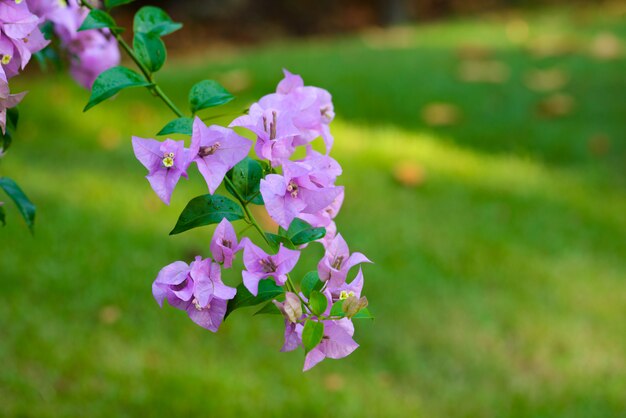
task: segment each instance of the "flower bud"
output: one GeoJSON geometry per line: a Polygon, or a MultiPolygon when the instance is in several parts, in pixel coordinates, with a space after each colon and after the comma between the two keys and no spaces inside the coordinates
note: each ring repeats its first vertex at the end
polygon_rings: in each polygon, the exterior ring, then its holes
{"type": "Polygon", "coordinates": [[[345,299],[342,305],[342,309],[346,316],[350,318],[358,313],[361,309],[365,308],[368,304],[367,298],[365,296],[360,298],[360,299],[353,295],[352,295],[345,299]]]}
{"type": "Polygon", "coordinates": [[[276,306],[281,312],[286,319],[292,323],[296,323],[303,313],[300,299],[297,295],[291,292],[287,292],[285,296],[285,302],[279,302],[275,300],[273,302],[276,306]]]}

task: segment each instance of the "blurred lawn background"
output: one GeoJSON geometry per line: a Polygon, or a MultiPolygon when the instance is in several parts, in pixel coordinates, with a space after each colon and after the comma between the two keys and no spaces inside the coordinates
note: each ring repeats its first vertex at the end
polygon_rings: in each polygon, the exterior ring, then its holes
{"type": "MultiPolygon", "coordinates": [[[[239,97],[232,104],[202,114],[226,124],[261,95],[274,91],[283,67],[303,75],[306,83],[327,88],[333,95],[337,117],[331,127],[336,140],[332,155],[343,165],[346,200],[337,222],[352,251],[364,251],[376,264],[365,266],[365,291],[377,320],[357,323],[356,339],[362,346],[344,361],[328,360],[302,375],[303,352],[279,354],[284,326],[276,317],[252,317],[253,310],[235,312],[215,336],[192,323],[182,311],[158,307],[151,296],[151,283],[162,265],[199,254],[209,256],[210,227],[171,237],[167,235],[188,200],[207,191],[197,171],[178,185],[169,208],[158,200],[144,178],[145,170],[132,156],[130,135],[152,137],[173,116],[144,90],[130,90],[84,114],[80,113],[89,96],[64,75],[18,76],[13,89],[31,91],[21,106],[20,130],[8,156],[2,160],[2,172],[18,181],[38,207],[36,234],[31,238],[14,208],[8,207],[8,225],[0,231],[0,415],[11,417],[257,416],[436,417],[626,417],[626,99],[626,8],[622,2],[603,7],[559,8],[451,19],[444,22],[367,31],[351,36],[275,42],[261,47],[210,51],[176,57],[157,78],[181,107],[191,84],[202,78],[217,78],[239,97]]],[[[314,268],[321,250],[308,249],[298,268],[299,275],[314,268]]],[[[233,285],[239,280],[231,270],[224,279],[233,285]]]]}

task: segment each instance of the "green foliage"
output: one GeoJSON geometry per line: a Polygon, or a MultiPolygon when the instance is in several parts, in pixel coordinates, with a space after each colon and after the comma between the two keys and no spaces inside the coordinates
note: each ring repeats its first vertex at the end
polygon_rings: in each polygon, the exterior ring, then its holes
{"type": "Polygon", "coordinates": [[[135,0],[104,0],[104,4],[107,9],[111,9],[122,5],[128,4],[134,1],[135,0]]]}
{"type": "Polygon", "coordinates": [[[265,234],[272,247],[275,251],[279,248],[280,244],[282,243],[284,247],[291,249],[295,249],[295,247],[288,238],[287,238],[283,236],[267,232],[265,234]]]}
{"type": "Polygon", "coordinates": [[[305,349],[307,353],[317,346],[321,341],[323,337],[324,329],[324,323],[307,319],[305,323],[304,328],[302,332],[302,342],[305,349]]]}
{"type": "Polygon", "coordinates": [[[182,117],[173,120],[167,123],[156,135],[166,135],[176,133],[188,135],[192,135],[193,119],[186,117],[182,117]]]}
{"type": "MultiPolygon", "coordinates": [[[[35,206],[28,198],[17,184],[11,179],[7,177],[0,177],[0,187],[14,202],[23,218],[31,231],[32,232],[34,227],[35,215],[36,210],[35,206]]],[[[4,222],[4,212],[2,217],[4,222]]]]}
{"type": "Polygon", "coordinates": [[[234,99],[234,96],[227,91],[221,84],[214,80],[203,80],[194,85],[190,90],[188,99],[192,113],[195,113],[206,108],[217,106],[227,103],[234,99]]]}
{"type": "Polygon", "coordinates": [[[314,228],[308,223],[296,217],[291,223],[287,231],[282,228],[279,229],[281,235],[285,236],[296,246],[300,245],[323,238],[326,232],[325,228],[319,227],[314,228]]]}
{"type": "MultiPolygon", "coordinates": [[[[259,205],[263,205],[263,200],[260,191],[260,181],[263,175],[263,169],[260,163],[253,159],[246,157],[232,168],[226,175],[232,182],[239,196],[247,203],[251,203],[259,205]]],[[[228,182],[225,187],[233,194],[235,194],[228,182]]]]}
{"type": "Polygon", "coordinates": [[[317,316],[323,315],[327,307],[328,301],[325,295],[320,292],[314,289],[310,294],[309,305],[313,314],[317,316]]]}
{"type": "Polygon", "coordinates": [[[7,110],[6,119],[6,133],[0,133],[0,151],[5,152],[8,150],[12,143],[12,139],[13,132],[17,129],[17,125],[19,118],[18,107],[14,107],[7,110]]]}
{"type": "Polygon", "coordinates": [[[278,308],[272,301],[266,303],[263,307],[256,312],[255,311],[254,315],[267,314],[276,314],[280,315],[282,314],[278,308]]]}
{"type": "Polygon", "coordinates": [[[135,33],[153,34],[160,37],[167,35],[181,28],[183,24],[174,22],[166,12],[160,8],[152,6],[145,6],[138,10],[134,17],[133,28],[135,33]]]}
{"type": "Polygon", "coordinates": [[[244,307],[257,305],[275,298],[284,293],[283,288],[275,284],[274,280],[268,279],[264,279],[259,282],[258,292],[256,296],[252,295],[242,283],[237,286],[237,292],[235,297],[228,301],[226,313],[226,317],[235,310],[244,307]]]}
{"type": "Polygon", "coordinates": [[[116,24],[115,21],[110,14],[102,10],[98,9],[92,9],[82,23],[78,30],[79,31],[104,28],[115,28],[116,24]]]}
{"type": "Polygon", "coordinates": [[[324,284],[320,279],[317,271],[310,271],[304,276],[301,282],[301,290],[303,294],[306,298],[310,298],[312,291],[317,291],[321,290],[324,284]]]}
{"type": "Polygon", "coordinates": [[[6,224],[6,218],[5,211],[3,205],[0,205],[0,221],[4,227],[6,224]]]}
{"type": "Polygon", "coordinates": [[[133,87],[145,87],[151,85],[144,77],[134,71],[122,66],[116,66],[103,72],[98,76],[93,85],[91,95],[88,103],[83,110],[86,111],[114,95],[123,89],[133,87]]]}
{"type": "Polygon", "coordinates": [[[193,198],[187,205],[182,212],[174,228],[170,233],[171,236],[197,227],[218,223],[224,218],[230,221],[240,220],[244,218],[244,214],[239,204],[224,196],[216,194],[213,195],[207,194],[193,198]]]}
{"type": "Polygon", "coordinates": [[[159,71],[165,62],[167,55],[165,45],[159,36],[153,33],[148,33],[136,32],[133,39],[133,49],[140,62],[151,72],[159,71]]]}

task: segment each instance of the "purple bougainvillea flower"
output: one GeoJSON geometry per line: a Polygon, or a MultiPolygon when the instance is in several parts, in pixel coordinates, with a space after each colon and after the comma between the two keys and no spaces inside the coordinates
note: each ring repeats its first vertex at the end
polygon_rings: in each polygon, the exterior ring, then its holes
{"type": "MultiPolygon", "coordinates": [[[[324,335],[322,340],[317,346],[306,354],[303,371],[307,371],[326,358],[339,359],[347,356],[353,352],[359,345],[353,339],[354,331],[354,327],[351,321],[347,317],[339,320],[331,320],[323,321],[324,327],[324,335]]],[[[300,340],[302,331],[297,327],[294,332],[300,332],[300,340]]]]}
{"type": "Polygon", "coordinates": [[[79,31],[75,41],[71,45],[70,50],[72,58],[70,65],[70,72],[73,78],[82,86],[87,89],[90,89],[97,78],[102,72],[119,64],[120,60],[120,54],[117,42],[115,38],[111,36],[107,37],[102,33],[96,30],[79,31]]]}
{"type": "Polygon", "coordinates": [[[212,195],[222,182],[227,172],[247,156],[252,145],[252,141],[240,136],[230,129],[215,125],[208,127],[204,124],[200,118],[196,117],[193,124],[192,148],[198,148],[198,153],[194,157],[193,161],[196,163],[208,186],[210,192],[212,195]]]}
{"type": "Polygon", "coordinates": [[[210,248],[212,254],[215,261],[223,264],[226,269],[232,267],[232,262],[237,252],[242,249],[242,245],[237,243],[237,236],[231,223],[225,218],[223,218],[216,228],[211,241],[210,248]]]}
{"type": "Polygon", "coordinates": [[[61,41],[61,46],[70,58],[70,73],[77,82],[85,88],[90,89],[100,73],[119,64],[120,60],[120,54],[117,42],[106,28],[95,30],[77,31],[90,11],[86,8],[80,6],[76,0],[69,0],[66,5],[56,1],[28,0],[34,10],[38,10],[44,15],[45,19],[51,21],[54,25],[54,31],[61,41]],[[51,3],[58,3],[52,7],[51,3]]]}
{"type": "Polygon", "coordinates": [[[264,108],[274,108],[289,111],[292,116],[292,123],[300,132],[294,140],[294,145],[305,145],[321,135],[326,145],[326,153],[330,151],[333,143],[333,139],[328,126],[334,118],[334,110],[330,93],[323,89],[311,86],[304,86],[301,76],[292,74],[288,70],[283,70],[285,77],[278,85],[276,93],[267,95],[259,100],[259,105],[264,108]]]}
{"type": "Polygon", "coordinates": [[[284,175],[271,174],[266,176],[260,183],[260,190],[269,214],[280,226],[287,229],[294,218],[299,217],[301,213],[315,214],[329,206],[343,191],[343,187],[323,183],[320,179],[329,179],[328,175],[322,175],[316,167],[304,162],[297,162],[285,161],[283,167],[284,175]]]}
{"type": "Polygon", "coordinates": [[[328,286],[335,288],[339,287],[345,283],[346,276],[351,267],[364,262],[371,262],[366,256],[360,253],[349,254],[349,249],[346,242],[339,233],[336,236],[326,249],[325,255],[318,264],[318,272],[320,279],[325,282],[329,281],[328,286]]]}
{"type": "Polygon", "coordinates": [[[330,301],[329,305],[339,300],[344,300],[352,296],[359,298],[361,297],[364,279],[363,278],[362,269],[360,268],[355,278],[350,283],[344,282],[338,285],[335,283],[329,281],[324,289],[324,293],[330,301]]]}
{"type": "Polygon", "coordinates": [[[147,139],[136,137],[132,137],[133,148],[136,158],[150,171],[146,177],[155,192],[164,203],[169,204],[172,192],[181,176],[187,177],[186,171],[191,161],[190,156],[197,153],[197,149],[193,148],[193,143],[191,149],[184,149],[184,141],[175,141],[171,139],[166,139],[163,143],[152,139],[147,139]]]}
{"type": "Polygon", "coordinates": [[[152,286],[153,294],[157,302],[161,307],[165,299],[173,307],[186,311],[191,319],[197,324],[213,332],[217,331],[224,317],[228,300],[234,298],[237,290],[224,284],[221,279],[220,265],[209,259],[203,259],[197,256],[195,261],[188,265],[180,260],[162,268],[152,286]]]}
{"type": "Polygon", "coordinates": [[[243,282],[246,288],[255,296],[258,294],[258,284],[260,280],[272,277],[276,283],[281,286],[287,281],[287,275],[294,267],[299,259],[300,253],[299,251],[287,249],[281,243],[277,254],[271,255],[265,253],[262,249],[254,245],[249,239],[243,238],[242,243],[244,246],[244,252],[243,259],[246,270],[242,271],[243,282]]]}
{"type": "Polygon", "coordinates": [[[6,134],[6,125],[7,109],[14,107],[21,101],[26,94],[26,92],[23,92],[15,94],[11,94],[8,82],[4,73],[4,72],[0,66],[0,128],[3,134],[6,134]]]}
{"type": "Polygon", "coordinates": [[[293,351],[302,345],[301,334],[302,336],[303,325],[300,323],[294,323],[285,318],[285,325],[284,342],[283,346],[280,351],[285,352],[293,351]]]}
{"type": "Polygon", "coordinates": [[[235,119],[230,125],[243,127],[253,132],[257,135],[257,140],[255,146],[255,151],[258,157],[270,161],[273,167],[281,165],[283,160],[289,159],[295,150],[293,143],[294,138],[299,135],[299,131],[292,123],[293,115],[290,113],[289,108],[261,107],[257,102],[250,107],[248,114],[235,119]]]}
{"type": "Polygon", "coordinates": [[[29,10],[27,3],[23,1],[0,1],[0,62],[7,77],[10,78],[18,74],[19,71],[24,68],[29,61],[33,53],[37,52],[44,48],[49,42],[45,39],[38,26],[40,18],[29,10]]]}

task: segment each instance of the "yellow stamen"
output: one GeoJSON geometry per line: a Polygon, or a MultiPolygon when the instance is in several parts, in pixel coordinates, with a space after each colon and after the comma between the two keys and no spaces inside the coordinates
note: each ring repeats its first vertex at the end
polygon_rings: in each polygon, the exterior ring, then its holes
{"type": "Polygon", "coordinates": [[[12,56],[8,54],[4,55],[3,54],[1,61],[2,64],[5,65],[9,64],[12,58],[12,56]]]}
{"type": "Polygon", "coordinates": [[[348,297],[355,296],[355,295],[353,291],[347,292],[344,290],[342,290],[339,297],[340,300],[344,300],[348,298],[348,297]]]}

